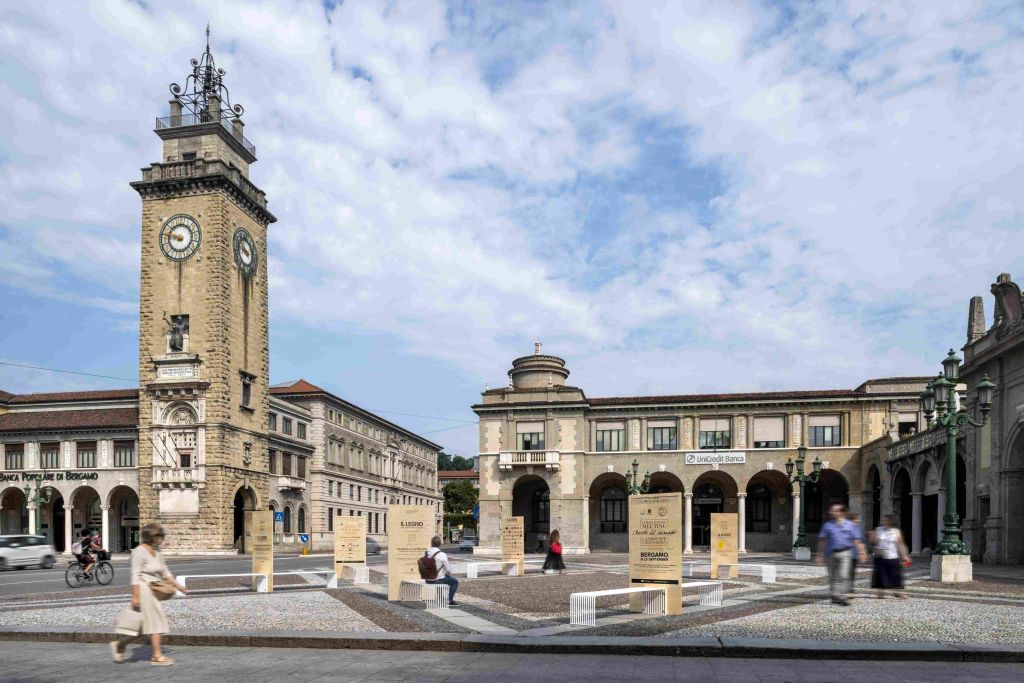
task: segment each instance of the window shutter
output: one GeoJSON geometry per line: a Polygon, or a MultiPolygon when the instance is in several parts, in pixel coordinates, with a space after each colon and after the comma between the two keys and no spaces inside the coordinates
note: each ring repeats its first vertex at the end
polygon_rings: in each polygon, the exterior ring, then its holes
{"type": "Polygon", "coordinates": [[[810,415],[808,418],[808,427],[840,427],[840,417],[837,415],[810,415]]]}
{"type": "Polygon", "coordinates": [[[726,418],[702,418],[700,421],[700,431],[705,432],[727,432],[731,431],[730,424],[730,419],[726,418]]]}
{"type": "Polygon", "coordinates": [[[647,428],[671,428],[677,426],[677,421],[673,419],[668,420],[661,419],[657,420],[647,420],[647,428]]]}
{"type": "Polygon", "coordinates": [[[544,422],[517,422],[517,434],[542,433],[544,432],[544,422]]]}
{"type": "Polygon", "coordinates": [[[621,422],[598,422],[596,427],[598,431],[615,430],[621,430],[625,429],[625,423],[620,421],[621,422]]]}
{"type": "Polygon", "coordinates": [[[782,417],[756,417],[754,427],[754,442],[769,442],[784,441],[784,429],[785,419],[782,417]]]}

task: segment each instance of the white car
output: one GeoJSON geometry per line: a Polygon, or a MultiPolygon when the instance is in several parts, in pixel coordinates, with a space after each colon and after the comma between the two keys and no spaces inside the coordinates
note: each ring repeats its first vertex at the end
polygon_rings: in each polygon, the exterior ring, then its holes
{"type": "Polygon", "coordinates": [[[23,568],[29,566],[35,566],[46,569],[50,568],[54,565],[57,553],[52,545],[48,543],[46,537],[33,535],[5,535],[0,537],[0,570],[12,568],[23,568]]]}
{"type": "Polygon", "coordinates": [[[478,545],[478,539],[475,535],[471,534],[466,534],[460,542],[458,547],[460,551],[472,551],[474,547],[478,545]]]}

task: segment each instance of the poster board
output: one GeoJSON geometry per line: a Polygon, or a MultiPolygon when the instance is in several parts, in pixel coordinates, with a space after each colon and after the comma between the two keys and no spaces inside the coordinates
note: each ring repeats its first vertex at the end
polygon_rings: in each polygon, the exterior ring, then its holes
{"type": "Polygon", "coordinates": [[[738,513],[711,513],[710,559],[711,563],[711,578],[719,579],[719,564],[729,564],[733,565],[730,569],[730,578],[738,578],[738,513]]]}
{"type": "MultiPolygon", "coordinates": [[[[251,531],[252,574],[267,574],[267,592],[273,592],[274,550],[273,538],[274,524],[274,512],[268,511],[254,511],[245,515],[251,515],[250,522],[247,526],[251,531]]],[[[256,591],[260,577],[253,577],[253,587],[256,591]]]]}
{"type": "MultiPolygon", "coordinates": [[[[680,585],[682,578],[682,494],[676,493],[633,495],[628,498],[629,552],[629,576],[631,586],[662,585],[666,588],[666,614],[677,615],[682,613],[682,595],[680,585]]],[[[636,612],[642,611],[642,595],[630,595],[630,610],[636,612]]]]}
{"type": "Polygon", "coordinates": [[[388,505],[388,601],[396,601],[400,600],[400,587],[402,579],[420,579],[417,562],[427,549],[433,536],[434,510],[432,506],[420,505],[388,505]]]}
{"type": "Polygon", "coordinates": [[[506,516],[501,519],[500,533],[501,537],[502,562],[517,562],[518,576],[523,576],[525,572],[524,557],[524,545],[525,541],[524,530],[524,516],[506,516]]]}
{"type": "Polygon", "coordinates": [[[344,564],[366,564],[366,539],[369,516],[337,516],[334,521],[334,547],[335,575],[339,580],[343,578],[344,564]]]}

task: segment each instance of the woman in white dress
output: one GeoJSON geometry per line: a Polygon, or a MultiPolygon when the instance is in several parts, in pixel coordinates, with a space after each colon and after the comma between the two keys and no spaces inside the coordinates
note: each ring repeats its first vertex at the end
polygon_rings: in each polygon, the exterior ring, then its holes
{"type": "MultiPolygon", "coordinates": [[[[168,631],[168,622],[161,603],[154,595],[150,587],[153,582],[166,580],[183,593],[187,592],[185,588],[177,582],[166,566],[160,548],[166,535],[162,525],[151,523],[143,526],[140,533],[142,543],[132,551],[131,562],[131,607],[142,614],[141,636],[149,636],[152,648],[151,664],[155,666],[164,666],[173,664],[173,660],[163,655],[161,648],[161,636],[168,631]]],[[[119,663],[124,661],[126,648],[136,637],[124,637],[110,644],[114,660],[119,663]]]]}
{"type": "Polygon", "coordinates": [[[874,550],[874,570],[872,578],[872,588],[878,589],[877,598],[884,598],[887,590],[895,591],[895,596],[899,598],[905,598],[903,591],[902,563],[909,561],[909,555],[901,532],[893,515],[885,515],[883,524],[873,531],[871,539],[874,550]]]}

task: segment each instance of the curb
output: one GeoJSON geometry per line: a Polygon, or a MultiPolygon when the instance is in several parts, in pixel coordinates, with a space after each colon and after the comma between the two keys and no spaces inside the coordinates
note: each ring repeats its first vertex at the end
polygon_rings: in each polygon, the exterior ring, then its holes
{"type": "MultiPolygon", "coordinates": [[[[1008,663],[1024,663],[1024,645],[995,645],[955,643],[885,643],[729,638],[604,637],[600,636],[526,636],[485,634],[263,631],[199,631],[190,633],[169,634],[163,639],[167,645],[236,647],[387,650],[494,653],[531,653],[697,657],[846,660],[926,661],[1008,663]]],[[[79,630],[74,627],[0,627],[0,642],[20,641],[78,643],[106,643],[114,637],[108,630],[79,630]]]]}

